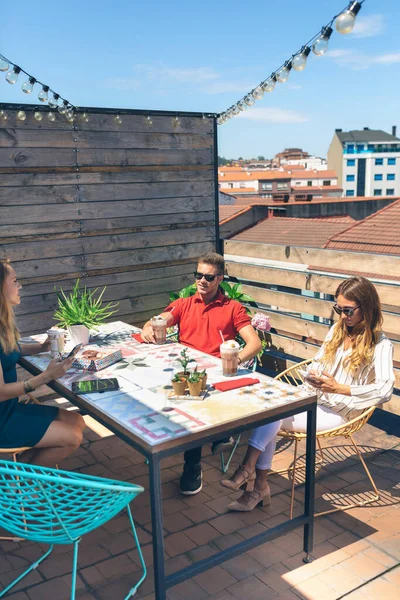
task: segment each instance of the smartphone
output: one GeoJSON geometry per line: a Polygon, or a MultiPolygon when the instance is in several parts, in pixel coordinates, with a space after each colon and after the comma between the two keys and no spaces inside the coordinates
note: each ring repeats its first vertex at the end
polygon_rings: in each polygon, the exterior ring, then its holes
{"type": "Polygon", "coordinates": [[[75,345],[74,347],[67,356],[62,359],[64,360],[73,356],[77,354],[77,353],[83,345],[82,343],[75,345]]]}
{"type": "Polygon", "coordinates": [[[76,381],[72,383],[72,393],[94,393],[117,390],[119,389],[119,384],[117,378],[111,378],[107,379],[98,379],[88,380],[76,381]]]}

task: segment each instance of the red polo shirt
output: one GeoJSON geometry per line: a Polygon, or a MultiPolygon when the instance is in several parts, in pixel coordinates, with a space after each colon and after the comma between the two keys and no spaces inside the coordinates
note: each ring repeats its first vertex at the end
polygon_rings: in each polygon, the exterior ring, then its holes
{"type": "Polygon", "coordinates": [[[215,299],[206,305],[198,293],[188,298],[179,298],[168,305],[164,312],[170,312],[174,306],[172,314],[175,324],[179,324],[179,341],[183,344],[215,356],[220,357],[219,349],[221,342],[220,330],[225,340],[234,339],[237,333],[244,327],[252,323],[244,308],[240,303],[227,297],[219,290],[215,299]]]}

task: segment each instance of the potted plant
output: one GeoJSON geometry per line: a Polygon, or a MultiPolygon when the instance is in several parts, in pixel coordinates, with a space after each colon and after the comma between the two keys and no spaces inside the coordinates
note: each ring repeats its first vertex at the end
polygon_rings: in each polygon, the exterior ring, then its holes
{"type": "Polygon", "coordinates": [[[200,378],[202,382],[202,386],[201,390],[203,391],[206,389],[207,379],[207,374],[205,369],[202,371],[197,371],[197,365],[194,371],[198,373],[200,378]]]}
{"type": "Polygon", "coordinates": [[[200,396],[200,394],[202,390],[202,380],[199,373],[196,371],[194,371],[189,375],[188,380],[189,392],[191,396],[200,396]]]}
{"type": "Polygon", "coordinates": [[[184,376],[179,373],[176,373],[173,378],[172,381],[172,385],[174,390],[174,394],[177,396],[181,396],[185,395],[185,393],[187,386],[187,380],[184,376]]]}
{"type": "Polygon", "coordinates": [[[73,345],[80,343],[86,345],[89,341],[89,330],[98,326],[116,312],[117,303],[110,303],[104,304],[102,300],[106,288],[105,286],[99,294],[97,288],[91,291],[85,287],[79,288],[79,278],[74,285],[70,293],[66,295],[61,287],[57,293],[58,303],[58,308],[54,315],[54,318],[60,327],[68,329],[73,345]]]}
{"type": "Polygon", "coordinates": [[[195,359],[189,357],[187,349],[185,347],[180,353],[180,358],[177,359],[180,364],[181,364],[183,368],[183,372],[178,373],[184,376],[182,377],[188,378],[188,377],[190,373],[187,368],[188,364],[192,362],[196,362],[195,359]]]}

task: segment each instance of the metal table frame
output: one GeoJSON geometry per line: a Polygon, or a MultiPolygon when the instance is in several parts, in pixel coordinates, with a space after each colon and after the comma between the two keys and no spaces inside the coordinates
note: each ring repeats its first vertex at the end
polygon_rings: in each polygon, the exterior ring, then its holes
{"type": "MultiPolygon", "coordinates": [[[[109,419],[94,406],[59,383],[55,381],[47,385],[55,391],[92,416],[119,437],[149,460],[149,473],[154,565],[155,600],[166,600],[166,590],[227,560],[300,527],[304,527],[303,549],[306,554],[303,562],[311,562],[313,545],[314,499],[316,435],[316,396],[311,396],[286,407],[265,410],[265,416],[261,417],[259,413],[253,417],[248,417],[249,422],[244,422],[236,426],[231,422],[200,432],[159,444],[159,448],[149,445],[114,421],[109,419]],[[259,426],[300,413],[307,410],[306,467],[304,513],[277,526],[199,561],[166,577],[165,567],[162,505],[161,463],[162,459],[217,440],[227,436],[251,430],[259,426]],[[211,429],[219,429],[213,433],[211,429]]],[[[21,357],[19,364],[34,376],[43,372],[28,361],[25,357],[21,357]]]]}

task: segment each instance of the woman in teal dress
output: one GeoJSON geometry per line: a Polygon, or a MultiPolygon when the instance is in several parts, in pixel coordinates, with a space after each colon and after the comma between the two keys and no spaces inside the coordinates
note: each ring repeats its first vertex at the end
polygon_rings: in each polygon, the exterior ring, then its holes
{"type": "Polygon", "coordinates": [[[78,414],[54,407],[36,404],[22,404],[18,402],[18,397],[64,375],[72,365],[73,357],[62,361],[52,360],[44,372],[23,382],[17,382],[16,364],[22,354],[36,354],[49,350],[49,340],[41,344],[18,344],[19,334],[14,321],[14,307],[20,303],[20,286],[15,272],[8,260],[0,260],[0,448],[30,447],[19,456],[19,461],[44,466],[52,466],[64,459],[77,449],[82,441],[82,434],[85,424],[83,418],[78,414]]]}

